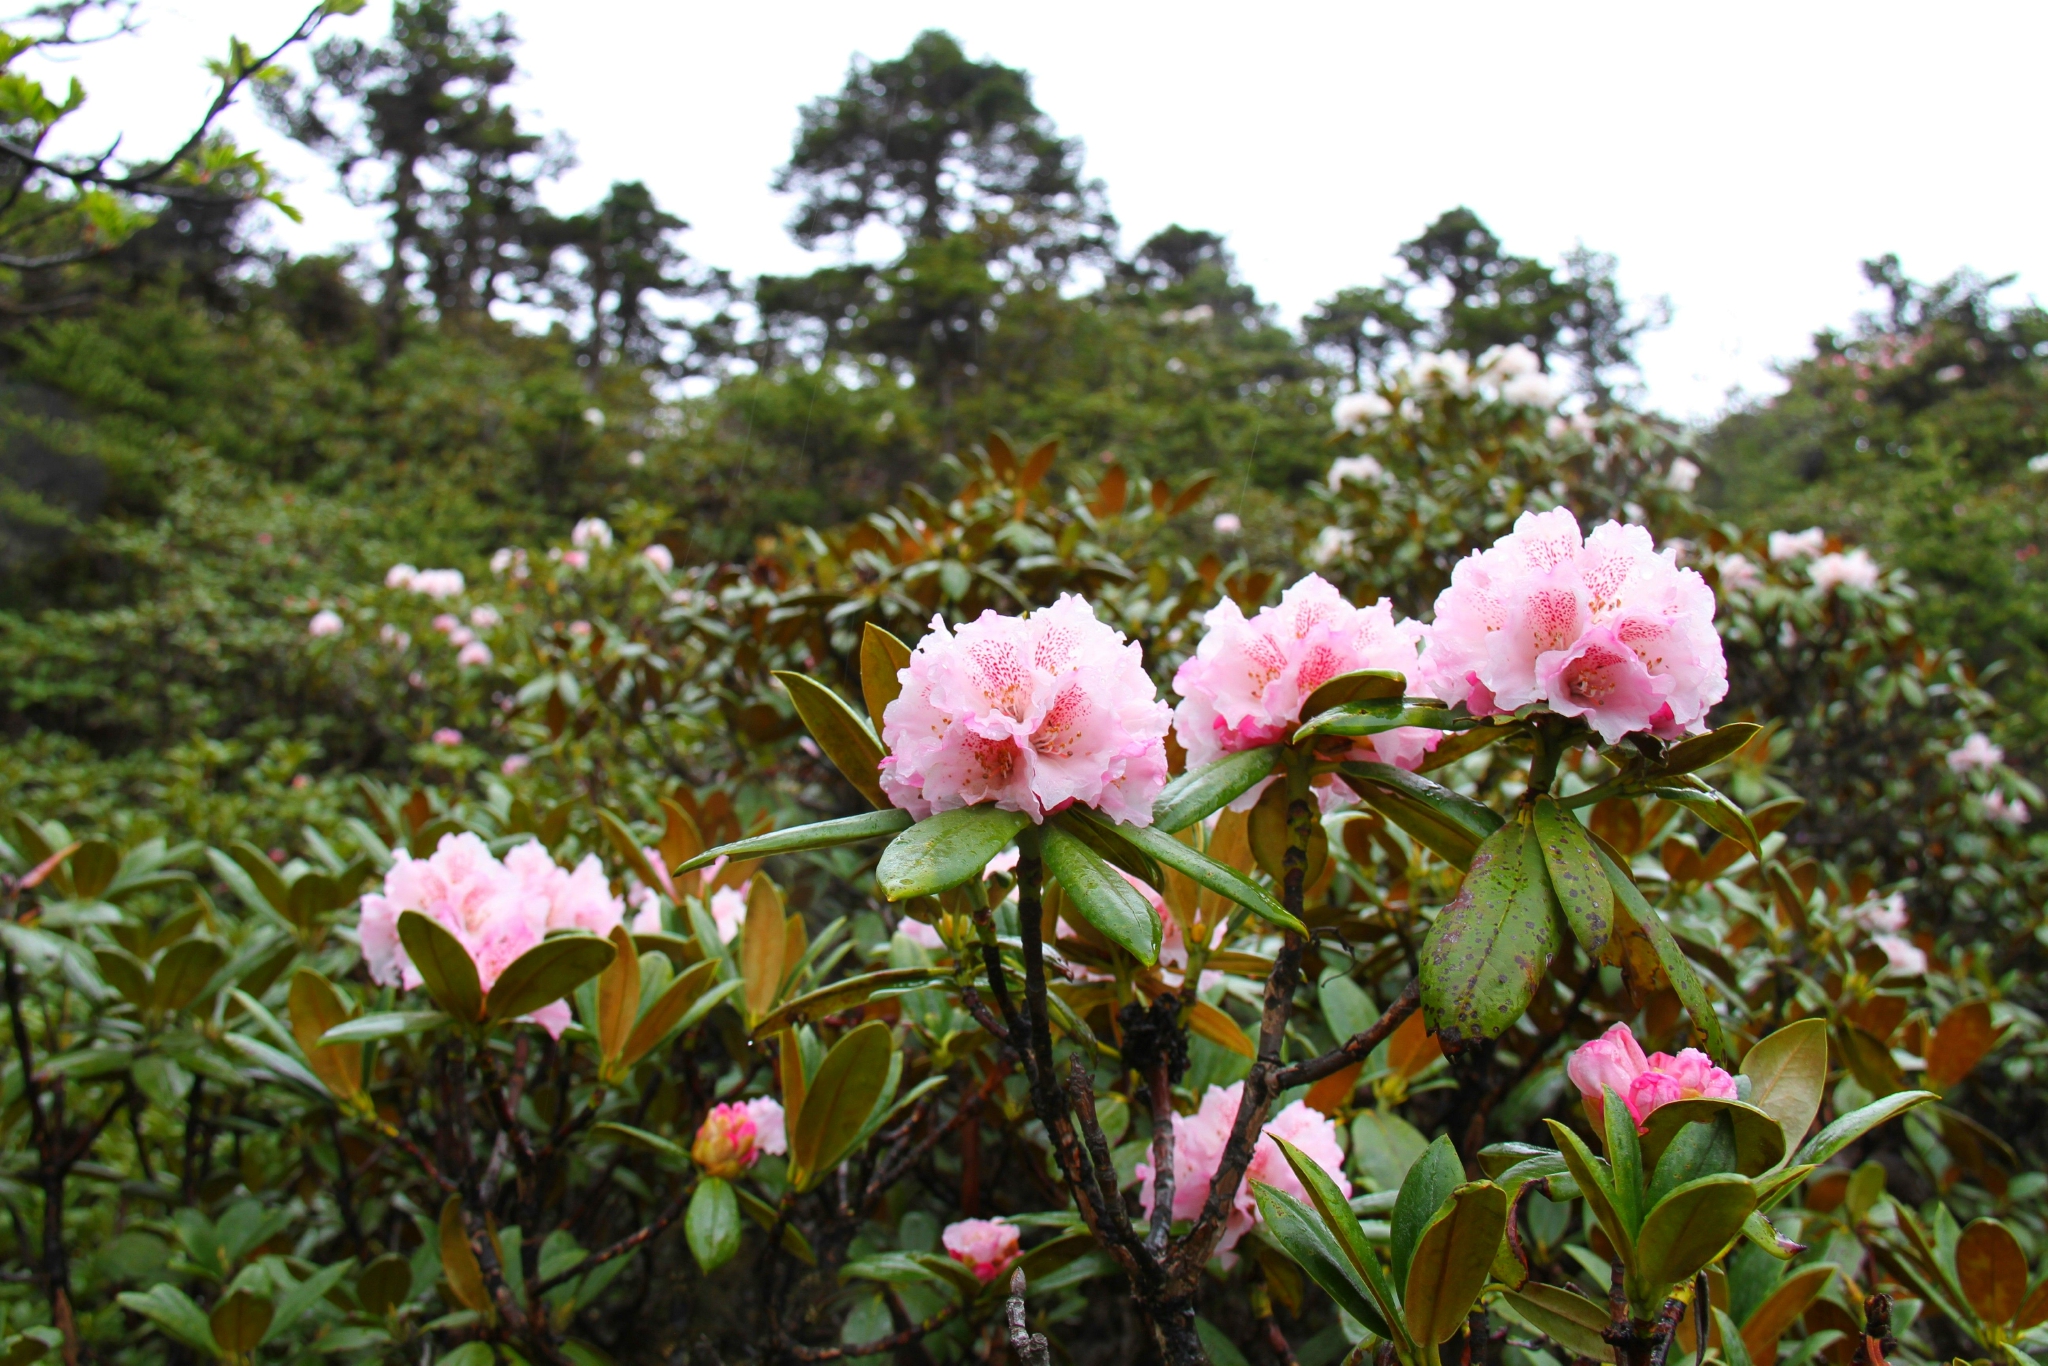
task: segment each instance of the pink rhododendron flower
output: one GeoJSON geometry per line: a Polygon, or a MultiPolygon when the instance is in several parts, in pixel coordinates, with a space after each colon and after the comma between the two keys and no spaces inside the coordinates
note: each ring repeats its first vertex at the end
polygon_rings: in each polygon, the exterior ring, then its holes
{"type": "Polygon", "coordinates": [[[457,664],[464,667],[481,667],[490,665],[494,658],[489,646],[480,641],[472,640],[462,646],[457,655],[457,664]]]}
{"type": "Polygon", "coordinates": [[[529,840],[514,847],[505,855],[505,865],[546,908],[546,930],[579,929],[604,938],[624,917],[624,901],[613,894],[597,855],[586,855],[573,871],[561,868],[538,840],[529,840]]]}
{"type": "Polygon", "coordinates": [[[463,737],[460,731],[450,727],[443,727],[435,730],[431,736],[431,742],[437,745],[450,747],[462,744],[463,737]]]}
{"type": "Polygon", "coordinates": [[[308,634],[315,638],[329,637],[340,634],[344,629],[344,623],[339,614],[330,609],[322,609],[314,614],[308,624],[308,634]]]}
{"type": "MultiPolygon", "coordinates": [[[[466,833],[443,835],[431,857],[416,860],[403,849],[396,850],[381,892],[363,896],[357,933],[372,981],[411,990],[423,983],[398,936],[398,916],[409,910],[429,916],[458,939],[475,964],[480,985],[487,993],[507,966],[543,939],[548,928],[549,902],[530,887],[527,880],[498,860],[477,835],[466,833]]],[[[566,1001],[557,1001],[525,1017],[558,1037],[572,1018],[566,1001]]]]}
{"type": "Polygon", "coordinates": [[[1234,536],[1242,531],[1242,519],[1238,514],[1226,512],[1216,515],[1212,522],[1212,529],[1217,535],[1234,536]]]}
{"type": "Polygon", "coordinates": [[[1760,572],[1755,564],[1742,555],[1732,553],[1719,558],[1718,565],[1720,586],[1725,590],[1748,592],[1758,587],[1762,581],[1760,572]]]}
{"type": "Polygon", "coordinates": [[[442,612],[432,618],[431,624],[434,629],[446,635],[453,633],[460,628],[460,619],[452,613],[442,612]]]}
{"type": "MultiPolygon", "coordinates": [[[[1423,669],[1418,651],[1427,629],[1412,620],[1396,619],[1387,600],[1358,609],[1321,576],[1310,574],[1285,591],[1278,607],[1264,607],[1250,620],[1227,598],[1206,615],[1206,630],[1195,654],[1178,669],[1172,686],[1182,699],[1174,713],[1175,732],[1193,769],[1229,753],[1284,740],[1302,719],[1302,706],[1316,689],[1338,675],[1366,669],[1394,670],[1413,680],[1423,669]]],[[[1414,769],[1441,738],[1435,731],[1403,727],[1359,742],[1351,755],[1414,769]]],[[[1249,810],[1267,784],[1261,783],[1233,802],[1233,810],[1249,810]]],[[[1347,796],[1325,778],[1325,798],[1347,796]]]]}
{"type": "Polygon", "coordinates": [[[419,571],[412,565],[405,563],[398,563],[389,568],[384,578],[384,584],[388,589],[407,590],[412,589],[414,580],[419,571]]]}
{"type": "Polygon", "coordinates": [[[1706,712],[1727,692],[1726,664],[1714,625],[1714,594],[1695,570],[1679,568],[1670,549],[1659,554],[1644,527],[1607,522],[1583,538],[1572,512],[1563,508],[1520,516],[1512,533],[1455,566],[1451,586],[1439,595],[1425,659],[1431,693],[1464,702],[1475,715],[1510,713],[1533,702],[1585,720],[1610,744],[1643,729],[1669,740],[1704,728],[1706,712]]]}
{"type": "Polygon", "coordinates": [[[630,932],[636,935],[664,932],[665,927],[662,916],[659,896],[653,889],[643,884],[635,884],[625,896],[626,905],[633,913],[628,926],[630,932]]]}
{"type": "Polygon", "coordinates": [[[892,802],[918,818],[987,801],[1036,821],[1076,801],[1136,825],[1149,825],[1153,801],[1168,778],[1164,737],[1172,716],[1143,669],[1141,648],[1098,620],[1085,600],[1072,594],[1022,618],[988,612],[950,632],[938,616],[899,675],[904,690],[883,712],[883,740],[892,752],[880,765],[880,783],[892,802]]]}
{"type": "Polygon", "coordinates": [[[411,641],[410,634],[386,622],[380,627],[378,639],[398,652],[409,648],[411,641]]]}
{"type": "Polygon", "coordinates": [[[1826,544],[1826,533],[1817,526],[1798,532],[1772,531],[1768,538],[1768,554],[1775,563],[1800,558],[1812,558],[1823,554],[1826,544]]]}
{"type": "Polygon", "coordinates": [[[572,529],[571,544],[579,549],[610,548],[614,540],[612,528],[603,518],[590,517],[579,520],[572,529]]]}
{"type": "Polygon", "coordinates": [[[673,554],[667,546],[657,543],[648,545],[642,552],[642,557],[657,570],[665,574],[673,570],[674,564],[673,554]]]}
{"type": "MultiPolygon", "coordinates": [[[[466,589],[465,578],[461,571],[453,569],[416,570],[411,576],[409,583],[401,585],[419,594],[437,600],[441,600],[461,595],[466,589]]],[[[387,585],[392,580],[387,575],[387,585]]]]}
{"type": "Polygon", "coordinates": [[[1339,490],[1345,482],[1356,482],[1364,484],[1375,484],[1385,480],[1386,474],[1382,464],[1368,453],[1349,457],[1341,457],[1333,461],[1326,475],[1328,487],[1333,491],[1339,490]]]}
{"type": "MultiPolygon", "coordinates": [[[[1307,1193],[1273,1139],[1286,1139],[1321,1166],[1348,1198],[1353,1187],[1343,1170],[1343,1155],[1334,1122],[1297,1099],[1268,1121],[1254,1148],[1253,1157],[1233,1202],[1218,1250],[1229,1251],[1260,1218],[1250,1184],[1255,1180],[1306,1200],[1307,1193]]],[[[1172,1216],[1176,1220],[1197,1218],[1206,1200],[1238,1111],[1244,1083],[1238,1082],[1227,1088],[1208,1087],[1194,1116],[1174,1115],[1174,1186],[1172,1216]]],[[[1136,1166],[1141,1204],[1149,1216],[1153,1203],[1154,1169],[1143,1161],[1136,1166]]]]}
{"type": "Polygon", "coordinates": [[[481,605],[472,609],[469,615],[470,625],[480,630],[488,630],[502,623],[502,617],[498,610],[488,605],[481,605]]]}
{"type": "Polygon", "coordinates": [[[691,1157],[705,1175],[730,1180],[740,1177],[758,1161],[762,1153],[757,1125],[746,1103],[733,1102],[713,1106],[697,1132],[691,1148],[691,1157]]]}
{"type": "Polygon", "coordinates": [[[755,1144],[758,1152],[767,1155],[785,1155],[787,1150],[785,1111],[782,1105],[773,1098],[763,1097],[745,1101],[746,1110],[755,1127],[755,1144]]]}
{"type": "Polygon", "coordinates": [[[1928,971],[1929,960],[1925,951],[1908,939],[1899,935],[1881,934],[1872,937],[1871,943],[1885,953],[1889,972],[1907,976],[1922,976],[1928,971]]]}
{"type": "Polygon", "coordinates": [[[1991,742],[1982,732],[1971,732],[1962,743],[1945,757],[1950,769],[1958,774],[1973,771],[1987,771],[2002,763],[2004,756],[2003,748],[1991,742]]]}
{"type": "Polygon", "coordinates": [[[1827,592],[1844,586],[1866,591],[1876,587],[1881,569],[1865,550],[1859,548],[1848,552],[1824,554],[1815,559],[1808,571],[1816,589],[1827,592]]]}
{"type": "Polygon", "coordinates": [[[515,776],[529,767],[532,761],[530,756],[521,754],[508,755],[501,763],[500,768],[501,774],[507,777],[515,776]]]}
{"type": "Polygon", "coordinates": [[[560,553],[555,558],[566,568],[577,570],[587,569],[589,562],[589,553],[578,548],[560,553]]]}
{"type": "Polygon", "coordinates": [[[1020,1254],[1020,1230],[1002,1219],[969,1219],[950,1224],[942,1231],[941,1242],[951,1258],[969,1267],[980,1282],[987,1283],[997,1278],[1020,1254]]]}
{"type": "Polygon", "coordinates": [[[1851,909],[1848,916],[1863,929],[1874,932],[1895,933],[1904,929],[1909,924],[1909,913],[1903,894],[1895,892],[1881,899],[1868,900],[1851,909]]]}
{"type": "Polygon", "coordinates": [[[731,943],[738,935],[746,917],[749,882],[736,887],[719,887],[710,894],[708,908],[721,943],[731,943]]]}
{"type": "Polygon", "coordinates": [[[920,947],[930,951],[945,950],[945,941],[935,926],[906,916],[896,926],[895,933],[899,934],[920,947]]]}
{"type": "Polygon", "coordinates": [[[1615,1024],[1601,1036],[1575,1049],[1568,1062],[1567,1075],[1580,1091],[1595,1122],[1600,1122],[1604,1109],[1604,1088],[1611,1089],[1620,1097],[1640,1130],[1654,1109],[1677,1100],[1701,1098],[1735,1099],[1737,1094],[1735,1079],[1699,1050],[1687,1048],[1675,1056],[1660,1052],[1646,1057],[1626,1024],[1615,1024]]]}
{"type": "Polygon", "coordinates": [[[1340,396],[1333,405],[1332,418],[1334,425],[1341,431],[1363,431],[1376,422],[1392,415],[1394,406],[1378,391],[1364,391],[1340,396]]]}
{"type": "Polygon", "coordinates": [[[494,576],[508,577],[515,581],[525,580],[529,574],[529,560],[525,550],[517,547],[502,547],[493,553],[490,562],[490,569],[494,576]]]}
{"type": "Polygon", "coordinates": [[[1984,812],[1989,819],[2015,827],[2026,825],[2031,819],[2030,809],[2024,800],[2016,798],[2008,799],[2002,792],[1993,791],[1984,798],[1984,812]]]}

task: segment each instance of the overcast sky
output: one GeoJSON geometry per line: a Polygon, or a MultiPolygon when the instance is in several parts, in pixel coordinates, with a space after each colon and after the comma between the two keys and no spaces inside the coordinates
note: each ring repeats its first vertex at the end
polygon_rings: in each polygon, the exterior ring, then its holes
{"type": "MultiPolygon", "coordinates": [[[[1651,400],[1676,415],[1712,415],[1730,391],[1773,392],[1772,361],[1800,354],[1812,332],[1869,305],[1857,262],[1891,250],[1921,279],[1966,267],[2021,276],[2013,298],[2040,291],[2048,270],[2040,58],[2048,48],[2048,4],[1445,4],[1137,5],[1105,0],[995,4],[513,0],[464,6],[473,15],[505,8],[524,41],[515,98],[534,126],[569,132],[581,163],[548,197],[560,209],[594,202],[612,179],[641,179],[691,224],[690,252],[744,276],[816,266],[783,231],[792,205],[767,185],[789,148],[799,104],[841,85],[850,55],[897,56],[923,27],[948,28],[970,51],[1032,72],[1038,104],[1087,147],[1087,171],[1105,180],[1127,250],[1170,221],[1225,233],[1247,280],[1290,321],[1333,290],[1387,274],[1392,248],[1455,203],[1473,207],[1514,251],[1552,259],[1577,242],[1617,254],[1625,293],[1671,298],[1673,324],[1642,347],[1651,400]]],[[[132,153],[164,149],[209,97],[201,62],[233,34],[267,46],[304,8],[284,0],[144,0],[145,30],[74,63],[89,92],[71,145],[121,130],[132,153]]],[[[275,235],[298,250],[375,240],[378,222],[334,195],[328,172],[240,110],[229,125],[286,171],[305,224],[276,223],[275,235]]],[[[380,36],[390,12],[376,1],[334,30],[380,36]]]]}

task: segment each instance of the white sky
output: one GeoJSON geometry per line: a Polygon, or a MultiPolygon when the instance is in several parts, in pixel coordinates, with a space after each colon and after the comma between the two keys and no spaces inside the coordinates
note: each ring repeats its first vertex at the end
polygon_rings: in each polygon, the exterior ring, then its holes
{"type": "MultiPolygon", "coordinates": [[[[1893,250],[1916,277],[1933,279],[1962,266],[2021,276],[2014,298],[2039,290],[2048,270],[2039,60],[2048,47],[2048,4],[1422,4],[1156,5],[1058,0],[1009,5],[864,0],[860,4],[506,0],[523,43],[516,99],[535,127],[569,132],[581,163],[548,197],[560,209],[592,203],[612,179],[642,179],[695,229],[684,241],[695,257],[747,276],[819,265],[783,232],[792,204],[767,188],[791,144],[799,104],[841,86],[850,53],[896,56],[923,27],[950,29],[971,53],[1028,69],[1039,105],[1087,145],[1087,171],[1105,180],[1127,250],[1170,221],[1225,233],[1247,279],[1290,320],[1340,286],[1378,281],[1395,246],[1448,206],[1471,205],[1513,251],[1552,260],[1577,241],[1618,255],[1625,292],[1672,299],[1674,324],[1642,346],[1651,400],[1676,415],[1711,416],[1731,389],[1772,392],[1771,361],[1800,354],[1812,332],[1869,305],[1857,262],[1893,250]]],[[[75,65],[90,95],[68,146],[124,131],[135,155],[167,147],[210,97],[201,64],[231,33],[265,47],[303,12],[296,0],[144,0],[145,34],[96,50],[75,65]]],[[[285,171],[306,224],[278,223],[277,236],[298,250],[376,239],[377,220],[340,200],[325,167],[239,110],[228,125],[285,171]]],[[[380,37],[390,10],[375,2],[332,30],[380,37]]]]}

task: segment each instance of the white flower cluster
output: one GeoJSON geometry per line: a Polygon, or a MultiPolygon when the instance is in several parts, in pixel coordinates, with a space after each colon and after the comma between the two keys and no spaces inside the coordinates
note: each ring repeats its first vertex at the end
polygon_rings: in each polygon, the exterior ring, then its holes
{"type": "Polygon", "coordinates": [[[466,578],[459,569],[434,569],[420,570],[409,564],[399,562],[388,570],[383,583],[389,589],[409,591],[437,600],[460,596],[466,589],[466,578]]]}

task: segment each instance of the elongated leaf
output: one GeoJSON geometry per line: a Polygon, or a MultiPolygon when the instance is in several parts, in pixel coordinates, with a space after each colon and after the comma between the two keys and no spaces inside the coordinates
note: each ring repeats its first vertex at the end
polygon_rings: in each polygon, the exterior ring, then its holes
{"type": "Polygon", "coordinates": [[[1431,1346],[1448,1341],[1465,1327],[1466,1317],[1484,1284],[1505,1230],[1507,1205],[1505,1193],[1489,1181],[1459,1185],[1420,1233],[1406,1272],[1403,1309],[1409,1332],[1420,1345],[1431,1346]]]}
{"type": "Polygon", "coordinates": [[[865,1002],[876,992],[906,988],[947,980],[949,973],[935,968],[901,968],[880,971],[842,980],[788,1001],[760,1021],[752,1030],[757,1037],[765,1037],[784,1028],[813,1022],[865,1002]]]}
{"type": "Polygon", "coordinates": [[[1637,1244],[1637,1258],[1631,1298],[1638,1306],[1659,1306],[1673,1288],[1687,1283],[1737,1237],[1756,1204],[1755,1190],[1745,1178],[1731,1174],[1716,1174],[1682,1185],[1647,1212],[1637,1244]]]}
{"type": "Polygon", "coordinates": [[[601,1052],[608,1059],[617,1060],[640,1013],[641,981],[639,956],[630,933],[623,924],[613,928],[610,938],[616,955],[600,976],[597,1003],[597,1033],[601,1052]]]}
{"type": "MultiPolygon", "coordinates": [[[[742,1186],[734,1188],[741,1210],[758,1225],[764,1229],[772,1229],[777,1221],[777,1209],[742,1186]]],[[[793,1221],[784,1221],[781,1239],[782,1247],[806,1266],[817,1266],[815,1251],[793,1221]]]]}
{"type": "Polygon", "coordinates": [[[895,807],[754,836],[706,850],[680,864],[673,871],[680,876],[705,867],[723,856],[733,862],[756,860],[775,855],[811,851],[889,837],[909,829],[914,824],[911,814],[895,807]]]}
{"type": "Polygon", "coordinates": [[[313,969],[302,967],[294,975],[287,1002],[292,1034],[313,1071],[332,1094],[346,1101],[361,1092],[362,1052],[359,1044],[323,1045],[320,1040],[328,1030],[350,1019],[352,1007],[326,978],[313,969]]]}
{"type": "Polygon", "coordinates": [[[612,943],[585,932],[550,937],[521,955],[503,970],[489,993],[485,1005],[486,1019],[494,1023],[524,1016],[565,997],[609,967],[617,951],[612,943]]]}
{"type": "Polygon", "coordinates": [[[173,945],[158,962],[155,972],[152,1001],[159,1011],[176,1011],[192,1004],[227,960],[227,951],[213,940],[191,938],[173,945]]]}
{"type": "Polygon", "coordinates": [[[798,715],[821,750],[857,790],[880,810],[891,806],[879,783],[879,765],[884,755],[880,742],[865,720],[833,690],[806,675],[789,671],[774,671],[774,676],[787,689],[798,715]]]}
{"type": "Polygon", "coordinates": [[[1665,775],[1685,774],[1710,765],[1730,756],[1750,742],[1763,727],[1752,722],[1732,722],[1704,734],[1688,738],[1667,750],[1657,768],[1658,773],[1665,775]]]}
{"type": "Polygon", "coordinates": [[[1315,1160],[1276,1135],[1274,1140],[1309,1196],[1309,1204],[1323,1229],[1380,1310],[1382,1319],[1392,1331],[1389,1338],[1408,1348],[1413,1348],[1400,1309],[1399,1297],[1340,1189],[1315,1160]]]}
{"type": "Polygon", "coordinates": [[[740,962],[745,1012],[750,1022],[758,1020],[773,1007],[785,974],[788,938],[782,899],[778,891],[766,877],[756,877],[749,889],[746,918],[742,927],[740,962]]]}
{"type": "MultiPolygon", "coordinates": [[[[1270,892],[1234,869],[1219,862],[1154,827],[1141,828],[1117,822],[1115,830],[1152,859],[1252,912],[1270,924],[1305,935],[1308,931],[1270,892]]],[[[1092,813],[1072,813],[1077,821],[1106,824],[1106,819],[1092,813]]]]}
{"type": "Polygon", "coordinates": [[[1534,1327],[1566,1350],[1570,1355],[1605,1362],[1614,1361],[1614,1348],[1601,1336],[1610,1321],[1607,1305],[1561,1288],[1532,1283],[1504,1296],[1505,1300],[1534,1327]]]}
{"type": "Polygon", "coordinates": [[[1103,860],[1156,890],[1164,888],[1165,877],[1158,863],[1125,834],[1132,828],[1104,819],[1089,819],[1095,814],[1082,808],[1072,808],[1049,819],[1090,847],[1103,860]]]}
{"type": "Polygon", "coordinates": [[[335,1289],[354,1267],[353,1258],[314,1271],[277,1301],[275,1314],[263,1337],[264,1342],[272,1341],[298,1324],[313,1305],[335,1289]]]}
{"type": "Polygon", "coordinates": [[[805,1095],[803,1105],[789,1138],[790,1181],[800,1189],[807,1189],[840,1162],[854,1147],[887,1082],[894,1045],[888,1025],[872,1020],[841,1038],[825,1056],[805,1095]]]}
{"type": "Polygon", "coordinates": [[[1414,1252],[1423,1230],[1465,1178],[1463,1168],[1447,1136],[1439,1136],[1410,1168],[1399,1188],[1391,1218],[1389,1247],[1394,1283],[1405,1284],[1414,1252]]]}
{"type": "MultiPolygon", "coordinates": [[[[717,976],[718,960],[706,960],[695,965],[680,975],[642,1014],[629,1034],[620,1055],[621,1067],[630,1068],[667,1037],[699,1002],[717,976]]],[[[741,985],[738,981],[724,984],[735,992],[741,985]]]]}
{"type": "Polygon", "coordinates": [[[686,1237],[694,1257],[703,1273],[709,1274],[734,1256],[740,1247],[741,1226],[738,1204],[733,1188],[719,1177],[704,1176],[692,1194],[686,1217],[686,1237]]]}
{"type": "Polygon", "coordinates": [[[590,1133],[593,1139],[624,1143],[656,1154],[667,1160],[680,1163],[689,1160],[689,1154],[681,1145],[645,1130],[621,1123],[606,1121],[592,1126],[590,1133]]]}
{"type": "Polygon", "coordinates": [[[463,945],[445,928],[426,915],[410,910],[401,912],[398,921],[399,938],[430,995],[442,1009],[459,1021],[472,1024],[482,1018],[483,996],[476,967],[463,945]]]}
{"type": "Polygon", "coordinates": [[[1318,715],[1295,731],[1293,739],[1297,743],[1317,737],[1365,738],[1404,728],[1445,729],[1469,729],[1473,724],[1469,719],[1441,707],[1427,706],[1402,707],[1397,704],[1382,709],[1374,708],[1356,711],[1340,709],[1318,715]]]}
{"type": "Polygon", "coordinates": [[[1616,1202],[1612,1174],[1605,1161],[1594,1156],[1572,1130],[1555,1120],[1546,1119],[1545,1123],[1558,1145],[1558,1150],[1595,1219],[1606,1233],[1624,1267],[1632,1270],[1637,1260],[1630,1229],[1623,1223],[1616,1202]]]}
{"type": "Polygon", "coordinates": [[[1392,1333],[1367,1289],[1324,1228],[1314,1211],[1290,1194],[1254,1180],[1249,1184],[1264,1224],[1264,1236],[1270,1238],[1347,1313],[1382,1338],[1392,1339],[1392,1333]]]}
{"type": "Polygon", "coordinates": [[[1534,827],[1555,896],[1576,938],[1589,955],[1598,956],[1612,934],[1614,893],[1595,849],[1582,823],[1547,795],[1533,804],[1534,827]]]}
{"type": "Polygon", "coordinates": [[[908,666],[911,651],[909,647],[885,629],[871,622],[864,624],[859,659],[860,677],[864,703],[878,736],[882,728],[887,707],[901,692],[900,672],[908,666]]]}
{"type": "Polygon", "coordinates": [[[1426,937],[1420,960],[1421,1001],[1427,1023],[1451,1054],[1495,1040],[1522,1017],[1559,944],[1558,911],[1535,834],[1529,827],[1515,822],[1496,830],[1477,848],[1456,898],[1438,914],[1426,937]]]}
{"type": "Polygon", "coordinates": [[[1759,1041],[1744,1058],[1739,1072],[1752,1081],[1749,1103],[1771,1115],[1780,1125],[1788,1152],[1804,1139],[1822,1103],[1828,1074],[1828,1033],[1825,1019],[1815,1018],[1792,1023],[1759,1041]]]}
{"type": "Polygon", "coordinates": [[[148,1318],[173,1337],[210,1355],[219,1353],[207,1315],[183,1290],[168,1284],[158,1284],[146,1292],[123,1292],[116,1297],[120,1306],[148,1318]]]}
{"type": "Polygon", "coordinates": [[[484,1284],[480,1264],[470,1243],[459,1196],[450,1196],[440,1212],[438,1244],[443,1275],[455,1300],[464,1307],[491,1318],[493,1310],[492,1301],[484,1284]]]}
{"type": "Polygon", "coordinates": [[[1819,1295],[1838,1270],[1831,1262],[1803,1267],[1787,1276],[1748,1316],[1741,1328],[1742,1342],[1753,1362],[1769,1362],[1775,1359],[1777,1342],[1819,1295]]]}
{"type": "Polygon", "coordinates": [[[2030,1277],[2028,1261],[2015,1236],[2004,1224],[1992,1218],[1977,1218],[1963,1232],[1955,1247],[1956,1279],[1970,1305],[1986,1324],[2002,1325],[2016,1317],[2026,1296],[2030,1277]]]}
{"type": "Polygon", "coordinates": [[[1429,780],[1386,764],[1353,761],[1340,765],[1339,775],[1374,808],[1431,851],[1460,868],[1468,868],[1481,843],[1502,826],[1501,817],[1488,808],[1429,780]]]}
{"type": "Polygon", "coordinates": [[[1058,881],[1074,911],[1106,937],[1147,965],[1156,962],[1163,935],[1163,922],[1134,887],[1097,855],[1088,845],[1059,825],[1048,825],[1043,831],[1043,855],[1046,871],[1058,881]]]}
{"type": "Polygon", "coordinates": [[[1934,1092],[1926,1091],[1902,1091],[1890,1095],[1834,1120],[1802,1146],[1793,1160],[1799,1164],[1821,1164],[1877,1126],[1915,1107],[1938,1099],[1934,1092]]]}
{"type": "Polygon", "coordinates": [[[1649,940],[1675,991],[1692,1020],[1696,1034],[1705,1044],[1708,1052],[1716,1061],[1726,1062],[1728,1053],[1724,1032],[1704,987],[1661,915],[1650,907],[1623,866],[1597,839],[1594,846],[1618,901],[1649,940]]]}
{"type": "Polygon", "coordinates": [[[982,876],[988,862],[1006,847],[1030,821],[1026,815],[986,805],[979,805],[936,814],[903,830],[884,851],[876,869],[877,880],[888,900],[899,901],[922,895],[934,895],[982,876]]]}
{"type": "Polygon", "coordinates": [[[1641,1142],[1646,1167],[1654,1168],[1666,1148],[1683,1126],[1695,1122],[1708,1122],[1723,1114],[1733,1122],[1736,1168],[1742,1175],[1756,1176],[1778,1165],[1786,1153],[1781,1124],[1767,1112],[1739,1101],[1700,1097],[1670,1102],[1652,1111],[1645,1125],[1641,1142]]]}
{"type": "Polygon", "coordinates": [[[1154,805],[1152,828],[1171,835],[1196,823],[1224,807],[1273,774],[1285,747],[1270,745],[1232,753],[1179,776],[1162,790],[1154,805]]]}
{"type": "Polygon", "coordinates": [[[440,1011],[403,1011],[369,1014],[335,1025],[320,1036],[319,1042],[324,1045],[363,1043],[425,1031],[450,1021],[450,1016],[440,1011]]]}
{"type": "Polygon", "coordinates": [[[208,1318],[214,1340],[224,1354],[246,1355],[260,1344],[271,1325],[276,1309],[269,1299],[252,1293],[245,1288],[236,1288],[222,1298],[208,1318]]]}
{"type": "Polygon", "coordinates": [[[1233,1018],[1217,1007],[1198,1000],[1189,1012],[1187,1026],[1191,1032],[1249,1060],[1256,1058],[1256,1047],[1233,1018]]]}
{"type": "Polygon", "coordinates": [[[1333,677],[1314,690],[1301,706],[1299,716],[1310,719],[1334,708],[1366,702],[1399,700],[1406,690],[1406,680],[1401,673],[1389,670],[1359,670],[1333,677]]]}
{"type": "Polygon", "coordinates": [[[597,807],[596,814],[600,825],[617,855],[645,885],[651,888],[667,891],[672,885],[664,870],[658,872],[649,861],[645,849],[625,822],[609,810],[597,807]]]}

